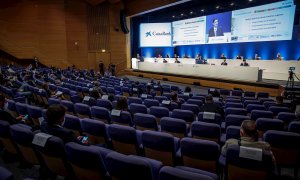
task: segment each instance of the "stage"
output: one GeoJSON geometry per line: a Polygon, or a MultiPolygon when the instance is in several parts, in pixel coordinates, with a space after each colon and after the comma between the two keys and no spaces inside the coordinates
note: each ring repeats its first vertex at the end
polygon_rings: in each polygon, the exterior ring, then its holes
{"type": "MultiPolygon", "coordinates": [[[[123,71],[118,75],[129,75],[133,76],[153,79],[172,82],[182,83],[182,84],[199,86],[223,89],[229,89],[240,88],[245,91],[264,92],[269,92],[271,96],[277,96],[281,94],[285,87],[287,81],[275,80],[268,80],[264,79],[260,82],[239,81],[235,80],[227,80],[210,78],[200,77],[195,77],[184,75],[175,75],[164,73],[147,72],[145,71],[131,69],[127,69],[123,71]]],[[[295,86],[300,86],[300,82],[295,82],[295,86]]]]}

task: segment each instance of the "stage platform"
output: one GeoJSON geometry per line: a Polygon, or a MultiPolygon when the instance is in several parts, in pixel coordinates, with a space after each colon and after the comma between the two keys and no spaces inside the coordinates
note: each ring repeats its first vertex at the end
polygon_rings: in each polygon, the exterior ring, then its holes
{"type": "MultiPolygon", "coordinates": [[[[153,79],[180,83],[200,86],[224,89],[229,89],[240,88],[245,91],[264,92],[269,92],[271,96],[277,96],[281,94],[285,87],[287,81],[275,80],[271,80],[263,79],[260,82],[248,81],[230,80],[213,78],[201,77],[197,77],[185,75],[177,75],[165,73],[160,73],[141,71],[139,70],[127,69],[119,73],[119,75],[128,75],[147,78],[153,78],[153,79]]],[[[295,82],[295,87],[300,86],[300,81],[295,82]]]]}

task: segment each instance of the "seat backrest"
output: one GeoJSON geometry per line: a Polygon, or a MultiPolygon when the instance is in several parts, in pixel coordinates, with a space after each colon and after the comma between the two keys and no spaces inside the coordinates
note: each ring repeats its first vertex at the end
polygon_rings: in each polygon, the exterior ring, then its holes
{"type": "Polygon", "coordinates": [[[242,103],[233,103],[229,102],[225,104],[225,108],[243,108],[243,107],[242,103]]]}
{"type": "Polygon", "coordinates": [[[183,160],[183,165],[186,166],[204,170],[214,173],[216,173],[217,169],[217,162],[219,158],[220,153],[220,149],[219,145],[215,142],[207,140],[203,140],[191,138],[183,138],[180,142],[181,151],[181,155],[183,160]]]}
{"type": "Polygon", "coordinates": [[[115,152],[110,152],[106,157],[106,166],[108,171],[110,175],[113,179],[138,179],[153,180],[154,178],[152,172],[151,166],[145,159],[135,156],[128,156],[115,152]]]}
{"type": "Polygon", "coordinates": [[[90,111],[90,107],[88,105],[81,103],[75,103],[74,107],[77,114],[80,118],[87,118],[91,117],[90,111]]]}
{"type": "Polygon", "coordinates": [[[156,117],[158,122],[160,121],[160,118],[165,117],[169,117],[170,115],[169,111],[168,109],[164,107],[160,107],[152,106],[149,111],[150,114],[155,116],[156,117]]]}
{"type": "Polygon", "coordinates": [[[126,111],[121,111],[120,116],[116,116],[111,114],[110,117],[112,123],[120,124],[122,125],[126,125],[133,126],[132,118],[130,113],[126,111]]]}
{"type": "Polygon", "coordinates": [[[155,116],[148,114],[136,113],[134,116],[134,121],[133,119],[136,129],[141,130],[152,130],[157,131],[158,129],[157,122],[155,116]]]}
{"type": "Polygon", "coordinates": [[[248,180],[255,179],[267,180],[268,179],[272,169],[272,156],[270,152],[263,152],[262,159],[262,161],[255,160],[246,158],[240,157],[240,146],[238,145],[230,145],[226,153],[226,159],[227,175],[227,179],[231,180],[236,179],[244,179],[248,180]],[[251,174],[251,176],[248,175],[251,174]]]}
{"type": "Polygon", "coordinates": [[[144,105],[143,104],[131,103],[129,106],[130,111],[134,114],[137,113],[142,113],[147,114],[147,107],[144,105]]]}
{"type": "Polygon", "coordinates": [[[161,161],[164,165],[172,165],[174,164],[175,156],[175,151],[176,153],[175,146],[174,137],[171,135],[167,133],[154,131],[143,131],[142,136],[142,142],[144,147],[145,155],[145,156],[149,158],[154,159],[161,161]]]}
{"type": "Polygon", "coordinates": [[[256,121],[256,125],[259,135],[259,137],[262,137],[265,132],[269,130],[277,130],[282,131],[284,128],[284,123],[283,121],[278,119],[262,118],[258,118],[256,121]]]}
{"type": "Polygon", "coordinates": [[[196,138],[206,140],[210,140],[218,143],[220,140],[221,133],[221,129],[220,126],[214,123],[211,123],[203,122],[196,121],[192,123],[191,128],[191,134],[193,138],[196,138]]]}
{"type": "Polygon", "coordinates": [[[194,99],[190,99],[185,103],[189,104],[193,104],[198,105],[199,109],[203,104],[204,103],[200,100],[194,99]]]}
{"type": "Polygon", "coordinates": [[[300,146],[300,138],[300,134],[291,132],[278,131],[274,130],[269,130],[264,134],[263,139],[264,141],[268,142],[271,146],[272,151],[278,165],[281,166],[294,166],[298,163],[300,146]]]}
{"type": "MultiPolygon", "coordinates": [[[[188,169],[186,168],[182,168],[176,167],[176,168],[168,166],[164,166],[160,171],[160,176],[159,174],[160,180],[199,180],[214,180],[215,178],[208,175],[208,174],[208,172],[200,170],[195,170],[194,168],[190,168],[191,170],[189,171],[184,169],[188,169]]],[[[211,173],[209,173],[209,174],[213,174],[211,173]]]]}
{"type": "Polygon", "coordinates": [[[144,101],[144,105],[148,107],[149,108],[153,106],[159,106],[159,101],[154,99],[145,99],[144,101]]]}
{"type": "Polygon", "coordinates": [[[245,108],[250,104],[257,104],[257,105],[261,103],[257,100],[245,100],[243,103],[243,104],[245,108]]]}
{"type": "Polygon", "coordinates": [[[226,129],[226,136],[225,138],[226,140],[234,138],[232,139],[239,139],[240,137],[240,127],[238,126],[228,126],[226,129]]]}
{"type": "Polygon", "coordinates": [[[0,121],[0,140],[4,147],[7,152],[11,154],[17,154],[17,150],[15,144],[12,140],[10,130],[10,125],[7,121],[1,120],[0,121]]]}
{"type": "Polygon", "coordinates": [[[43,161],[48,169],[53,173],[60,176],[67,176],[70,172],[70,165],[67,161],[63,140],[57,137],[53,136],[47,140],[47,141],[44,147],[39,146],[35,145],[34,146],[41,155],[43,161]]]}
{"type": "Polygon", "coordinates": [[[109,110],[113,109],[112,108],[112,104],[109,100],[103,99],[97,99],[96,106],[107,108],[109,110]]]}
{"type": "Polygon", "coordinates": [[[66,100],[61,100],[61,104],[66,107],[67,111],[71,113],[75,113],[73,112],[75,111],[73,102],[66,100]]]}
{"type": "Polygon", "coordinates": [[[108,134],[112,141],[113,148],[118,152],[129,155],[130,154],[137,154],[138,146],[137,140],[136,131],[134,128],[126,126],[124,126],[116,124],[113,124],[108,127],[108,134]]]}
{"type": "Polygon", "coordinates": [[[273,118],[273,112],[269,111],[259,110],[252,110],[251,114],[250,118],[251,116],[251,120],[257,120],[259,118],[273,118]]]}
{"type": "Polygon", "coordinates": [[[217,113],[205,112],[200,112],[198,115],[198,121],[211,123],[215,123],[219,125],[221,125],[222,119],[221,115],[217,113]]]}
{"type": "Polygon", "coordinates": [[[128,102],[129,106],[131,103],[142,104],[143,104],[143,102],[141,98],[135,97],[128,97],[128,102]]]}
{"type": "Polygon", "coordinates": [[[6,169],[2,167],[0,167],[0,179],[3,180],[14,180],[14,177],[12,173],[6,169]]]}
{"type": "Polygon", "coordinates": [[[251,110],[266,110],[265,106],[264,105],[256,104],[248,104],[246,107],[247,112],[250,113],[253,111],[251,110]]]}
{"type": "Polygon", "coordinates": [[[34,135],[32,131],[31,127],[21,124],[15,124],[10,126],[11,137],[16,144],[22,157],[27,162],[33,165],[37,165],[40,164],[39,159],[38,161],[37,155],[33,148],[32,147],[32,142],[34,135]]]}
{"type": "Polygon", "coordinates": [[[154,99],[159,101],[161,104],[163,100],[167,100],[169,99],[165,96],[155,96],[154,99]]]}
{"type": "Polygon", "coordinates": [[[75,135],[79,136],[81,133],[82,132],[80,119],[76,116],[71,115],[67,114],[65,116],[65,120],[63,126],[64,127],[71,130],[75,133],[75,135]]]}
{"type": "Polygon", "coordinates": [[[77,143],[72,142],[68,142],[65,147],[67,158],[71,165],[74,173],[77,179],[105,179],[106,173],[106,169],[101,155],[101,151],[104,151],[103,148],[95,146],[87,146],[81,145],[77,143]]]}
{"type": "Polygon", "coordinates": [[[89,137],[88,140],[90,145],[91,144],[108,144],[109,140],[108,141],[108,136],[105,123],[101,121],[99,121],[92,119],[91,119],[86,118],[81,120],[81,125],[83,133],[89,137]]]}
{"type": "Polygon", "coordinates": [[[294,121],[295,122],[291,122],[288,127],[288,131],[290,132],[299,133],[300,135],[300,122],[294,121]]]}
{"type": "Polygon", "coordinates": [[[166,132],[171,134],[176,137],[181,138],[187,136],[187,126],[186,121],[185,121],[181,119],[167,117],[163,117],[160,122],[161,130],[162,132],[166,132]]]}
{"type": "Polygon", "coordinates": [[[102,121],[106,123],[110,123],[111,122],[110,119],[110,114],[109,110],[103,107],[102,107],[95,106],[91,107],[91,116],[95,119],[102,121]]]}
{"type": "Polygon", "coordinates": [[[171,117],[174,118],[182,119],[189,123],[193,122],[195,118],[193,112],[189,110],[174,109],[172,112],[171,117]]]}
{"type": "Polygon", "coordinates": [[[297,119],[295,115],[295,113],[287,112],[280,112],[279,114],[278,112],[277,118],[283,121],[284,121],[285,124],[288,124],[292,121],[296,119],[297,119]]]}
{"type": "Polygon", "coordinates": [[[227,128],[227,127],[232,125],[235,126],[240,126],[244,120],[249,120],[250,118],[249,116],[235,115],[227,115],[225,119],[225,128],[227,128]]]}
{"type": "Polygon", "coordinates": [[[181,107],[182,110],[189,110],[193,112],[195,114],[193,115],[198,115],[199,111],[199,106],[194,104],[182,104],[181,107]]]}
{"type": "Polygon", "coordinates": [[[231,114],[240,115],[247,115],[247,111],[243,108],[237,108],[229,107],[225,109],[225,114],[227,115],[231,114]]]}
{"type": "Polygon", "coordinates": [[[257,98],[269,98],[269,93],[265,92],[258,92],[257,94],[257,98]]]}
{"type": "Polygon", "coordinates": [[[290,109],[287,107],[272,106],[270,106],[268,110],[272,112],[273,112],[274,116],[277,116],[279,114],[277,113],[284,112],[290,112],[290,109]]]}
{"type": "Polygon", "coordinates": [[[244,93],[244,97],[255,97],[256,93],[255,92],[245,91],[244,93]]]}

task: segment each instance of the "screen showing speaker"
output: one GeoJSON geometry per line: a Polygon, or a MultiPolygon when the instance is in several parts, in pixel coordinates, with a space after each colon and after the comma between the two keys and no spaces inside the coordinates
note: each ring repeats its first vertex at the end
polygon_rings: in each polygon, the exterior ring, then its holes
{"type": "Polygon", "coordinates": [[[228,43],[250,42],[269,41],[290,40],[292,39],[294,19],[296,6],[294,5],[293,0],[288,0],[270,4],[243,9],[233,11],[188,19],[177,21],[170,23],[156,23],[140,24],[140,47],[174,46],[185,45],[205,44],[228,43]]]}
{"type": "Polygon", "coordinates": [[[171,23],[142,23],[144,24],[140,24],[140,47],[163,47],[172,46],[172,38],[171,27],[171,23]]]}

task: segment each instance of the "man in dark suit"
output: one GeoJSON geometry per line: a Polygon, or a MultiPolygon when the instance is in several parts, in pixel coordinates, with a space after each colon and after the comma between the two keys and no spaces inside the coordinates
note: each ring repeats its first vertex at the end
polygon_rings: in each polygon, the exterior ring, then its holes
{"type": "Polygon", "coordinates": [[[213,19],[213,26],[214,27],[210,28],[209,33],[209,37],[211,37],[224,36],[224,35],[223,31],[221,27],[218,27],[218,19],[213,19]]]}
{"type": "Polygon", "coordinates": [[[214,103],[213,98],[211,95],[209,95],[205,97],[205,104],[200,108],[200,112],[209,112],[216,113],[220,114],[223,118],[224,116],[224,111],[221,107],[214,103]]]}
{"type": "Polygon", "coordinates": [[[224,59],[224,60],[221,64],[221,65],[226,66],[228,65],[226,61],[226,59],[224,59]]]}
{"type": "Polygon", "coordinates": [[[249,66],[249,65],[246,61],[246,59],[243,59],[243,62],[239,65],[242,66],[249,66]]]}
{"type": "Polygon", "coordinates": [[[6,121],[10,123],[8,124],[15,124],[19,122],[23,119],[23,116],[21,115],[16,118],[13,117],[10,113],[6,111],[5,105],[6,103],[5,98],[4,96],[0,94],[0,120],[6,121]]]}
{"type": "Polygon", "coordinates": [[[56,136],[62,139],[64,143],[71,142],[75,142],[80,143],[80,141],[75,135],[72,130],[67,129],[63,127],[62,126],[64,122],[64,118],[66,110],[64,106],[60,105],[52,105],[47,109],[46,114],[47,119],[42,122],[41,127],[41,132],[56,136]]]}

